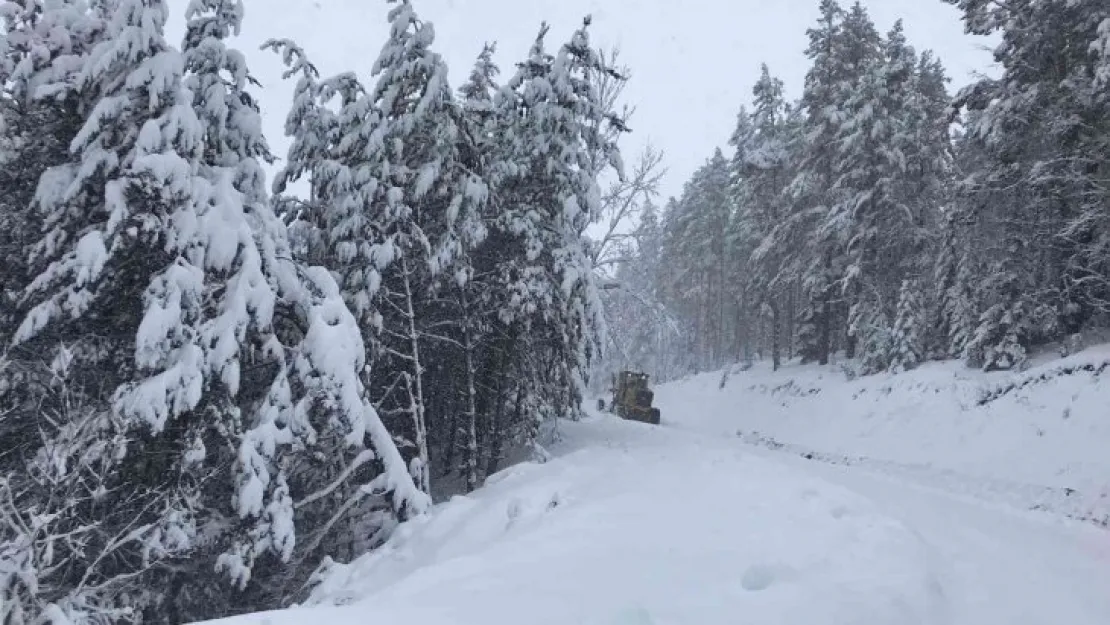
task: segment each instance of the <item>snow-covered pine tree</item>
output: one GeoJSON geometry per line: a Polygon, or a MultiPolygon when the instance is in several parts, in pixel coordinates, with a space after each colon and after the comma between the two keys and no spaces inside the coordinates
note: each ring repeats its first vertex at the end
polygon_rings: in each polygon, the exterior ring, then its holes
{"type": "Polygon", "coordinates": [[[829,223],[827,217],[839,196],[834,190],[835,172],[839,156],[835,148],[837,135],[841,130],[844,102],[854,91],[854,85],[877,48],[877,34],[873,36],[858,23],[850,32],[846,25],[846,12],[833,0],[822,0],[819,9],[820,15],[817,26],[806,31],[810,42],[805,53],[814,63],[807,73],[801,104],[805,111],[801,133],[804,138],[798,149],[798,170],[788,189],[792,211],[785,222],[793,231],[788,238],[803,243],[793,250],[800,257],[791,260],[799,270],[799,282],[803,298],[798,339],[801,358],[826,364],[836,345],[841,312],[836,300],[836,282],[843,274],[843,261],[839,252],[846,243],[842,238],[843,229],[829,223]],[[866,41],[852,41],[850,36],[859,31],[866,35],[866,41]]]}
{"type": "MultiPolygon", "coordinates": [[[[427,423],[443,423],[442,415],[428,416],[430,387],[423,378],[428,365],[420,360],[420,351],[423,347],[460,346],[459,360],[465,382],[449,376],[442,381],[442,391],[458,388],[462,393],[467,430],[468,478],[471,489],[477,485],[477,344],[480,324],[470,301],[478,299],[467,284],[473,276],[471,253],[488,236],[483,211],[489,197],[482,152],[490,145],[487,128],[467,125],[480,107],[478,90],[493,86],[492,48],[482,56],[477,69],[487,83],[474,86],[472,96],[464,106],[455,101],[446,79],[447,69],[441,58],[429,49],[435,38],[430,24],[419,21],[406,1],[391,11],[391,36],[374,68],[379,81],[371,94],[381,108],[386,129],[382,139],[401,147],[403,154],[384,153],[390,174],[388,181],[403,204],[385,208],[382,230],[399,257],[394,273],[384,271],[379,308],[384,316],[382,342],[393,369],[408,360],[409,413],[422,413],[415,437],[419,464],[428,465],[427,423]],[[406,326],[403,345],[389,339],[391,311],[400,312],[406,326]],[[452,313],[434,312],[440,305],[456,311],[452,313]]],[[[430,484],[430,469],[422,470],[424,484],[430,484]]],[[[437,369],[443,372],[447,359],[437,369]]]]}
{"type": "Polygon", "coordinates": [[[737,290],[742,289],[745,283],[730,271],[730,233],[734,243],[743,244],[743,237],[734,229],[742,226],[733,220],[733,191],[730,176],[730,163],[719,149],[692,176],[684,186],[682,195],[667,213],[662,248],[669,269],[664,275],[663,297],[668,306],[687,321],[690,356],[696,369],[703,370],[719,366],[737,355],[728,348],[733,344],[729,334],[737,328],[725,286],[735,285],[737,290]]]}
{"type": "Polygon", "coordinates": [[[987,302],[988,310],[1007,312],[987,315],[976,342],[979,353],[1003,352],[1006,362],[1014,360],[1016,340],[1024,349],[1076,332],[1103,316],[1110,306],[1110,254],[1105,235],[1110,194],[1105,183],[1110,141],[1110,99],[1106,94],[1106,33],[1110,7],[1098,0],[1039,2],[1024,0],[1002,3],[988,3],[971,0],[946,0],[962,9],[968,32],[1001,38],[994,57],[1002,70],[1000,78],[980,81],[961,92],[956,103],[968,112],[969,136],[988,156],[961,191],[975,199],[980,229],[977,236],[990,243],[985,263],[1003,265],[1021,285],[999,286],[982,291],[1003,294],[1019,288],[1023,304],[1014,299],[987,302]],[[997,350],[982,342],[998,338],[997,350]],[[1023,328],[1016,334],[1002,327],[1023,328]]]}
{"type": "MultiPolygon", "coordinates": [[[[193,95],[193,106],[206,130],[201,172],[214,188],[228,193],[219,199],[232,214],[243,213],[261,257],[254,276],[241,272],[232,281],[244,280],[244,292],[258,291],[262,277],[277,296],[274,322],[280,330],[256,347],[286,357],[245,377],[242,394],[269,404],[276,411],[288,392],[282,377],[291,378],[295,403],[283,409],[302,423],[287,424],[297,445],[312,450],[316,457],[287,455],[279,461],[293,497],[301,497],[294,520],[302,536],[294,560],[301,568],[281,577],[299,585],[322,558],[335,553],[336,545],[351,541],[372,547],[392,527],[395,518],[421,511],[428,501],[404,476],[404,467],[390,436],[366,400],[359,376],[365,357],[358,330],[339,299],[335,283],[319,269],[293,263],[285,229],[269,205],[260,161],[272,159],[262,134],[258,107],[246,89],[252,81],[240,52],[227,48],[223,40],[239,31],[244,9],[240,0],[194,0],[190,3],[184,49],[187,88],[193,95]],[[342,536],[335,525],[354,509],[364,518],[356,525],[363,536],[342,536]],[[338,359],[332,345],[313,342],[328,333],[353,348],[338,359]],[[366,505],[365,499],[384,495],[393,505],[366,505]]],[[[239,542],[237,553],[220,561],[236,568],[243,549],[256,550],[258,538],[251,532],[255,545],[239,542]]],[[[262,452],[270,443],[264,437],[248,429],[244,437],[262,452]]],[[[242,475],[251,475],[255,461],[241,452],[242,475]]],[[[284,597],[272,592],[263,605],[272,605],[284,597]]],[[[272,427],[263,419],[253,424],[255,430],[272,427]]],[[[245,237],[240,246],[249,250],[245,237]]]]}
{"type": "MultiPolygon", "coordinates": [[[[592,152],[619,166],[617,146],[603,136],[608,122],[589,80],[592,72],[608,71],[588,42],[589,19],[553,57],[543,49],[548,26],[543,25],[529,56],[495,98],[500,133],[507,147],[495,168],[493,187],[501,208],[493,226],[515,250],[500,267],[511,278],[506,306],[499,312],[502,322],[517,329],[515,335],[525,342],[520,380],[527,380],[528,387],[519,398],[535,407],[529,412],[537,417],[578,416],[591,360],[603,343],[605,325],[587,245],[582,233],[598,214],[600,195],[592,152]]],[[[534,441],[535,429],[525,435],[534,441]]]]}
{"type": "Polygon", "coordinates": [[[447,378],[437,384],[461,397],[462,409],[445,414],[441,448],[445,473],[456,468],[467,490],[472,490],[500,466],[509,447],[535,445],[537,416],[546,406],[531,369],[539,357],[532,350],[532,337],[525,331],[530,319],[524,314],[514,314],[514,289],[521,277],[518,272],[526,258],[520,233],[506,226],[512,217],[506,214],[518,172],[517,164],[511,160],[516,120],[501,93],[506,87],[495,80],[500,70],[493,61],[494,46],[487,43],[475,62],[470,77],[461,89],[464,166],[490,185],[490,192],[480,210],[484,237],[460,256],[456,270],[466,277],[457,284],[454,327],[463,348],[455,363],[447,362],[447,378]],[[459,380],[463,380],[462,388],[454,390],[459,380]]]}
{"type": "MultiPolygon", "coordinates": [[[[959,293],[954,288],[961,256],[956,228],[956,214],[952,208],[948,208],[940,224],[940,240],[933,266],[933,291],[931,301],[933,305],[929,311],[929,323],[925,341],[927,346],[926,351],[930,358],[944,359],[948,357],[954,346],[953,336],[956,332],[955,327],[958,323],[955,317],[953,300],[959,293]]],[[[962,344],[958,350],[962,352],[962,344]]]]}
{"type": "Polygon", "coordinates": [[[735,151],[728,165],[728,202],[724,205],[728,218],[724,244],[726,271],[719,287],[720,295],[724,300],[728,318],[725,322],[727,346],[722,346],[730,358],[740,358],[749,362],[754,354],[761,354],[766,343],[764,328],[773,317],[750,265],[752,254],[761,241],[760,223],[756,217],[756,203],[752,189],[747,183],[742,163],[746,160],[747,149],[756,132],[747,108],[742,106],[737,118],[737,125],[729,140],[735,151]]]}
{"type": "Polygon", "coordinates": [[[435,37],[430,24],[421,23],[407,0],[389,9],[390,35],[371,71],[376,85],[365,90],[350,73],[321,81],[301,50],[290,42],[269,42],[268,46],[284,52],[291,73],[301,73],[286,132],[293,136],[289,165],[279,176],[275,189],[281,191],[298,178],[308,176],[312,196],[300,212],[298,230],[304,234],[308,255],[338,273],[345,298],[358,315],[364,334],[372,340],[371,357],[395,361],[380,367],[374,385],[375,402],[390,420],[404,413],[407,423],[401,424],[416,450],[410,468],[421,491],[429,491],[429,460],[427,437],[425,390],[417,301],[429,287],[428,274],[440,269],[455,247],[448,237],[433,238],[448,232],[461,206],[453,188],[445,189],[441,176],[452,176],[456,127],[448,112],[452,100],[442,59],[428,49],[435,37]],[[340,109],[332,116],[326,105],[338,96],[340,109]]]}
{"type": "Polygon", "coordinates": [[[549,191],[553,185],[541,185],[542,176],[551,176],[544,164],[518,158],[527,157],[544,137],[545,129],[533,120],[551,91],[546,82],[554,59],[544,48],[549,26],[543,24],[529,51],[528,58],[517,65],[517,70],[495,94],[496,132],[502,141],[502,148],[492,166],[493,190],[500,209],[491,225],[491,241],[499,241],[501,252],[497,258],[498,274],[504,282],[505,298],[498,302],[497,318],[505,328],[503,332],[515,340],[506,347],[517,356],[514,371],[517,380],[511,402],[513,416],[523,416],[523,421],[512,420],[517,440],[537,449],[537,455],[542,456],[540,427],[560,413],[558,406],[568,395],[559,393],[559,380],[552,380],[561,346],[550,328],[559,322],[554,290],[548,268],[553,262],[547,239],[560,234],[549,226],[554,220],[553,212],[558,209],[549,191]],[[529,211],[530,203],[539,204],[533,212],[529,211]]]}
{"type": "Polygon", "coordinates": [[[1030,281],[1021,279],[1008,263],[1000,261],[989,267],[990,273],[979,283],[986,308],[980,316],[974,334],[967,343],[965,354],[968,364],[979,367],[987,371],[1008,370],[1022,366],[1027,358],[1029,345],[1035,332],[1032,322],[1036,317],[1035,305],[1025,284],[1030,281]]]}
{"type": "MultiPolygon", "coordinates": [[[[5,415],[0,428],[4,451],[0,456],[0,493],[3,522],[0,526],[0,559],[6,563],[0,572],[0,621],[17,625],[31,622],[50,611],[58,614],[73,588],[74,576],[50,571],[44,562],[61,570],[82,565],[83,557],[72,548],[95,533],[92,524],[50,514],[72,502],[89,502],[89,492],[52,506],[54,496],[74,489],[79,483],[92,484],[100,468],[90,465],[83,477],[75,471],[61,481],[44,469],[55,459],[44,453],[51,443],[66,436],[56,436],[52,426],[67,420],[93,422],[85,397],[64,384],[68,351],[62,350],[63,358],[52,363],[39,352],[10,345],[21,316],[20,297],[31,279],[27,248],[38,235],[46,217],[33,207],[33,200],[44,174],[69,159],[68,147],[83,123],[71,83],[89,49],[97,43],[105,26],[103,16],[79,1],[0,3],[0,151],[0,282],[0,413],[5,415]],[[70,538],[59,541],[58,536],[69,532],[70,538]]],[[[91,605],[88,612],[110,617],[118,605],[91,605]]],[[[60,449],[57,458],[64,458],[68,450],[60,449]]]]}
{"type": "Polygon", "coordinates": [[[978,296],[970,289],[978,277],[970,254],[964,254],[958,259],[955,280],[946,295],[947,313],[951,321],[949,332],[949,348],[948,357],[966,359],[968,347],[976,330],[979,318],[978,305],[978,296]]]}
{"type": "Polygon", "coordinates": [[[676,320],[675,325],[678,335],[673,348],[671,365],[676,375],[687,374],[695,369],[695,351],[693,345],[693,327],[690,306],[693,300],[686,297],[687,289],[696,286],[692,280],[683,278],[688,265],[677,253],[687,221],[684,215],[687,208],[680,199],[672,196],[666,202],[661,213],[660,224],[659,262],[655,273],[656,279],[655,291],[661,304],[676,320]]]}
{"type": "MultiPolygon", "coordinates": [[[[751,114],[743,110],[731,141],[737,150],[728,168],[731,186],[728,201],[714,201],[712,163],[698,169],[664,214],[663,259],[657,275],[658,291],[688,337],[693,370],[722,364],[712,351],[730,340],[734,348],[725,359],[770,347],[772,366],[797,346],[804,360],[827,362],[833,352],[843,348],[849,358],[864,348],[865,371],[888,370],[902,284],[937,269],[951,282],[958,266],[964,274],[981,265],[973,253],[960,253],[960,262],[940,270],[936,249],[943,207],[954,204],[950,191],[954,170],[943,68],[929,52],[918,56],[906,41],[899,22],[885,39],[879,35],[860,1],[845,10],[833,0],[822,1],[818,26],[809,30],[811,67],[800,104],[788,106],[782,97],[782,85],[765,69],[755,88],[751,114]],[[727,217],[726,246],[730,272],[723,278],[709,267],[715,257],[711,244],[719,231],[711,217],[722,206],[727,217]]],[[[965,328],[976,303],[965,299],[965,306],[951,312],[965,328]]],[[[929,301],[930,319],[940,316],[939,304],[929,301]]],[[[962,251],[974,247],[967,241],[958,242],[962,251]]],[[[925,341],[925,331],[919,328],[917,341],[925,341]]]]}
{"type": "Polygon", "coordinates": [[[81,57],[95,41],[105,25],[81,0],[66,0],[47,4],[40,2],[5,2],[0,9],[4,32],[0,37],[0,83],[4,86],[0,101],[0,186],[5,190],[0,200],[0,341],[7,342],[18,323],[17,303],[20,291],[29,281],[25,248],[33,241],[41,227],[41,217],[30,208],[41,173],[67,159],[69,144],[80,128],[81,121],[76,108],[77,102],[67,84],[79,65],[81,57]]]}
{"type": "MultiPolygon", "coordinates": [[[[502,453],[501,433],[504,427],[505,381],[507,357],[491,338],[493,324],[491,316],[504,289],[497,282],[490,247],[485,245],[489,234],[486,224],[493,221],[496,204],[489,194],[486,185],[486,194],[468,215],[471,222],[463,229],[469,233],[440,289],[453,292],[461,350],[463,409],[461,429],[449,419],[443,420],[451,431],[447,432],[445,454],[449,459],[445,467],[452,467],[456,445],[463,450],[461,466],[467,492],[475,491],[491,467],[496,467],[502,453]],[[462,445],[457,445],[458,434],[462,434],[462,445]]],[[[459,120],[462,164],[482,185],[499,150],[493,98],[498,88],[496,81],[499,69],[493,60],[495,45],[486,44],[476,60],[468,80],[459,90],[461,113],[459,120]]]]}
{"type": "Polygon", "coordinates": [[[719,148],[691,179],[680,200],[687,206],[683,212],[682,237],[672,242],[673,258],[691,274],[698,277],[689,294],[695,297],[689,302],[695,323],[693,339],[698,366],[703,369],[715,368],[736,356],[728,347],[735,344],[730,335],[733,321],[729,285],[736,285],[735,292],[743,293],[745,282],[739,275],[730,281],[731,258],[730,237],[737,248],[745,247],[747,236],[729,228],[733,221],[733,196],[730,190],[729,162],[719,148]]]}
{"type": "Polygon", "coordinates": [[[912,210],[922,232],[933,235],[941,229],[941,207],[951,205],[954,194],[956,166],[950,115],[951,97],[947,89],[948,78],[945,69],[933,52],[926,50],[919,57],[912,81],[913,88],[906,103],[904,134],[900,137],[907,159],[905,170],[907,181],[903,193],[907,195],[905,202],[912,210]]]}
{"type": "Polygon", "coordinates": [[[951,207],[941,220],[940,240],[933,272],[935,290],[931,302],[930,323],[926,333],[926,352],[932,359],[964,358],[966,349],[978,323],[978,314],[975,310],[977,299],[972,287],[977,277],[972,269],[973,259],[967,245],[967,234],[975,229],[961,208],[951,207]]]}
{"type": "Polygon", "coordinates": [[[871,374],[885,370],[890,366],[893,341],[892,321],[881,306],[875,304],[873,299],[855,302],[848,312],[850,323],[848,331],[858,342],[856,346],[859,362],[860,373],[871,374]]]}
{"type": "Polygon", "coordinates": [[[297,257],[313,264],[322,264],[332,268],[325,225],[321,220],[325,214],[325,206],[334,199],[330,194],[335,187],[333,181],[339,170],[332,158],[341,132],[338,112],[354,104],[364,92],[363,86],[352,73],[344,73],[323,80],[305,51],[294,41],[287,39],[275,39],[266,41],[262,47],[280,54],[286,69],[283,74],[285,80],[297,75],[292,104],[285,120],[285,134],[290,140],[290,146],[282,167],[278,171],[272,183],[273,200],[276,212],[289,226],[291,240],[297,257]],[[307,198],[289,194],[290,186],[303,179],[307,182],[307,198]]]}
{"type": "Polygon", "coordinates": [[[241,588],[262,562],[279,569],[294,557],[313,551],[296,543],[299,529],[309,537],[328,532],[327,524],[305,527],[298,511],[327,496],[343,491],[356,500],[381,496],[386,521],[423,510],[429,502],[414,486],[385,427],[363,397],[361,338],[328,273],[290,262],[284,228],[271,211],[261,185],[259,158],[265,155],[257,112],[243,90],[247,79],[241,56],[223,48],[222,39],[238,27],[242,7],[236,1],[192,3],[184,56],[165,42],[166,3],[154,0],[123,0],[98,6],[107,25],[104,38],[81,59],[72,87],[88,116],[72,144],[72,161],[53,167],[42,177],[34,202],[45,217],[47,232],[34,247],[32,260],[40,274],[26,289],[27,312],[14,337],[16,344],[45,354],[64,394],[81,398],[81,404],[64,402],[46,427],[20,488],[16,515],[47,514],[35,534],[11,537],[5,548],[22,547],[36,569],[50,576],[24,607],[31,614],[77,622],[116,622],[152,617],[176,621],[226,614],[230,588],[193,578],[185,587],[194,592],[161,592],[154,581],[169,576],[169,591],[182,591],[182,576],[198,557],[218,566],[241,588]],[[350,458],[345,477],[317,492],[300,491],[296,468],[331,432],[341,433],[342,444],[326,451],[350,458]],[[157,566],[175,559],[183,568],[157,566]]]}
{"type": "Polygon", "coordinates": [[[790,337],[786,329],[787,294],[795,287],[786,263],[789,242],[777,239],[777,231],[786,213],[784,191],[792,173],[794,133],[789,125],[790,109],[784,97],[782,81],[772,76],[765,63],[761,68],[761,76],[753,88],[752,110],[749,116],[751,131],[735,137],[736,151],[732,167],[737,193],[735,218],[744,221],[751,240],[749,252],[740,258],[740,271],[747,275],[752,287],[756,306],[769,317],[772,366],[778,368],[790,337]]]}
{"type": "Polygon", "coordinates": [[[920,247],[917,221],[907,202],[912,195],[904,191],[908,181],[906,165],[914,137],[909,131],[909,101],[914,89],[915,52],[906,45],[900,21],[884,41],[883,55],[868,62],[853,94],[844,103],[848,118],[838,133],[836,143],[840,156],[834,168],[839,199],[833,203],[827,219],[829,226],[844,241],[845,267],[840,289],[849,305],[849,352],[855,339],[880,353],[860,353],[866,373],[886,369],[889,364],[888,338],[892,328],[881,326],[881,320],[892,320],[902,279],[920,247]],[[865,337],[858,332],[875,332],[877,337],[865,337]]]}
{"type": "Polygon", "coordinates": [[[920,294],[920,286],[913,279],[907,279],[902,282],[897,305],[896,314],[891,334],[890,357],[890,371],[901,372],[916,368],[925,358],[923,339],[924,315],[920,294]]]}

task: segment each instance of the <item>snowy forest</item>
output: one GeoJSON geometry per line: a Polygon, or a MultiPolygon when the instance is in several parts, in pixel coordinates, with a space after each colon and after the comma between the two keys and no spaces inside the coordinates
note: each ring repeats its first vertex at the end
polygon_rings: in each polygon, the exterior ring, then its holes
{"type": "Polygon", "coordinates": [[[1000,39],[994,55],[1002,74],[949,95],[942,60],[913,48],[898,22],[883,36],[862,7],[822,0],[819,20],[807,31],[810,65],[799,102],[785,100],[783,84],[766,65],[728,140],[732,155],[718,150],[694,174],[679,197],[644,204],[627,262],[616,271],[628,290],[614,293],[608,304],[621,360],[666,379],[757,358],[843,364],[850,374],[906,370],[928,359],[964,359],[969,366],[991,370],[1019,368],[1036,347],[1059,342],[1065,348],[1081,334],[1107,328],[1110,290],[1110,7],[1098,1],[1061,2],[948,0],[963,10],[967,31],[1000,39]]]}
{"type": "Polygon", "coordinates": [[[379,547],[396,528],[452,493],[471,492],[516,457],[544,458],[545,442],[560,419],[575,419],[614,369],[634,367],[662,380],[754,359],[852,365],[851,375],[908,370],[928,359],[959,359],[984,370],[1018,368],[1033,349],[1108,326],[1110,284],[1110,9],[1099,0],[939,0],[960,6],[969,32],[998,37],[999,76],[950,95],[941,59],[913,48],[898,23],[882,35],[863,7],[823,0],[808,34],[810,67],[800,101],[791,101],[767,65],[735,127],[675,199],[657,197],[665,155],[650,149],[625,163],[618,146],[635,119],[621,88],[635,74],[590,40],[590,17],[575,32],[552,34],[546,24],[512,67],[498,68],[493,41],[475,54],[466,83],[452,86],[431,26],[408,0],[382,2],[389,33],[377,58],[337,75],[323,75],[296,41],[275,38],[261,50],[237,50],[232,41],[246,17],[243,0],[189,0],[184,40],[168,41],[169,0],[2,0],[0,9],[0,482],[0,624],[184,623],[297,603],[329,567],[379,547]],[[291,148],[282,156],[269,149],[248,57],[279,54],[296,94],[282,114],[291,148]]]}

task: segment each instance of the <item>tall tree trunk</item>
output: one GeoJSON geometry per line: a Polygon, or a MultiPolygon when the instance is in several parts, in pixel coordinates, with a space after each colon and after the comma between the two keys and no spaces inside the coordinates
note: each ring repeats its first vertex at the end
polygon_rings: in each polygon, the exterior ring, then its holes
{"type": "Polygon", "coordinates": [[[833,318],[831,291],[833,287],[829,282],[829,278],[832,268],[832,261],[830,253],[826,252],[824,259],[824,272],[822,276],[822,289],[819,295],[820,307],[817,320],[818,326],[818,363],[823,366],[828,364],[831,349],[833,318]]]}
{"type": "Polygon", "coordinates": [[[831,314],[828,301],[822,295],[823,299],[821,303],[822,307],[818,315],[818,364],[826,366],[829,362],[829,356],[831,341],[831,314]]]}
{"type": "Polygon", "coordinates": [[[797,313],[796,306],[796,296],[797,286],[792,282],[789,287],[788,295],[786,321],[787,327],[786,335],[787,357],[789,361],[795,357],[795,318],[797,313]]]}
{"type": "Polygon", "coordinates": [[[441,475],[445,476],[450,474],[455,469],[455,456],[458,443],[457,436],[459,429],[457,410],[455,408],[454,392],[446,394],[452,398],[448,405],[446,412],[445,421],[447,429],[447,440],[445,444],[443,464],[441,475]]]}
{"type": "Polygon", "coordinates": [[[774,301],[771,305],[771,353],[773,370],[776,371],[780,368],[781,363],[780,328],[780,324],[779,303],[774,301]]]}
{"type": "Polygon", "coordinates": [[[722,241],[718,265],[718,305],[717,318],[718,330],[714,348],[714,368],[723,365],[726,358],[723,354],[727,351],[727,327],[726,310],[725,265],[724,244],[722,241]]]}
{"type": "Polygon", "coordinates": [[[416,324],[416,318],[410,271],[406,257],[402,254],[401,259],[405,300],[405,315],[407,319],[411,354],[412,373],[409,381],[410,401],[410,408],[414,424],[414,434],[418,461],[421,465],[415,468],[413,477],[419,490],[430,494],[430,463],[428,450],[423,383],[423,368],[420,354],[419,335],[416,324]]]}
{"type": "Polygon", "coordinates": [[[466,482],[466,492],[472,492],[479,487],[478,460],[477,421],[476,374],[474,356],[473,331],[471,325],[470,313],[464,285],[460,290],[460,303],[464,312],[463,335],[463,345],[465,357],[466,409],[465,423],[466,431],[466,455],[465,460],[466,482]]]}
{"type": "Polygon", "coordinates": [[[745,331],[741,329],[745,327],[743,316],[745,308],[742,296],[737,304],[736,308],[735,325],[733,345],[733,353],[738,362],[743,360],[745,337],[745,331]]]}
{"type": "Polygon", "coordinates": [[[487,435],[488,440],[487,449],[488,455],[486,459],[485,476],[491,475],[497,471],[500,460],[502,445],[502,436],[501,429],[503,421],[503,414],[506,402],[505,383],[507,358],[504,352],[500,352],[498,356],[496,400],[496,406],[491,416],[491,421],[487,435]]]}
{"type": "Polygon", "coordinates": [[[860,305],[862,298],[862,289],[858,278],[852,288],[852,301],[848,304],[849,320],[844,337],[845,345],[845,358],[850,359],[855,358],[857,352],[858,336],[853,332],[850,326],[851,320],[851,307],[860,305]]]}

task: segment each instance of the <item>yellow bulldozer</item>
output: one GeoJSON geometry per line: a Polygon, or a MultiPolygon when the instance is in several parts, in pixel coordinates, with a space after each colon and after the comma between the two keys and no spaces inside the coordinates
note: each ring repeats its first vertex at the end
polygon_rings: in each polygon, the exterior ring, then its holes
{"type": "Polygon", "coordinates": [[[648,387],[648,374],[629,371],[622,371],[614,376],[612,386],[613,397],[608,410],[624,419],[633,420],[656,425],[660,424],[660,410],[651,406],[655,394],[648,387]]]}

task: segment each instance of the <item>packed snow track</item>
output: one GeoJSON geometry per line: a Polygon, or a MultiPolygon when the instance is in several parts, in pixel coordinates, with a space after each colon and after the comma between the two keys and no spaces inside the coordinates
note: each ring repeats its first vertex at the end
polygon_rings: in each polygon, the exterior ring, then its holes
{"type": "Polygon", "coordinates": [[[583,423],[566,424],[557,457],[545,464],[524,464],[505,470],[480,492],[446,503],[427,518],[405,525],[385,548],[329,575],[310,606],[226,620],[237,625],[408,623],[416,625],[568,625],[652,625],[761,623],[906,625],[945,622],[945,599],[929,548],[909,527],[881,513],[863,497],[752,453],[740,444],[599,416],[583,423]]]}
{"type": "MultiPolygon", "coordinates": [[[[565,423],[550,462],[518,464],[492,477],[484,489],[439,505],[431,514],[402,526],[385,547],[354,562],[331,569],[305,606],[224,620],[225,625],[408,623],[414,625],[736,625],[1110,625],[1110,533],[1096,525],[982,496],[972,479],[955,490],[952,475],[917,466],[913,472],[897,471],[889,460],[846,465],[825,461],[786,445],[775,451],[735,434],[751,423],[745,416],[756,398],[713,396],[695,380],[659,388],[664,421],[659,428],[599,414],[579,423],[565,423]]],[[[858,443],[844,439],[829,446],[841,452],[858,443]]]]}

